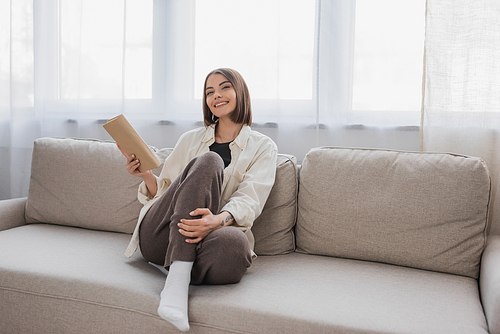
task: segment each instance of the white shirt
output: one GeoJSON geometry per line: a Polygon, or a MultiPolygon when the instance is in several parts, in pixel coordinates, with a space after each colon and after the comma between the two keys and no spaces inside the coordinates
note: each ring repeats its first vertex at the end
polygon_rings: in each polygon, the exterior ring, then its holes
{"type": "MultiPolygon", "coordinates": [[[[229,146],[231,153],[231,162],[224,170],[221,202],[219,206],[219,212],[224,211],[230,212],[234,218],[233,226],[240,228],[248,238],[252,252],[254,258],[254,239],[251,229],[254,221],[261,213],[275,180],[277,155],[277,146],[270,138],[254,130],[244,124],[239,134],[229,146]]],[[[125,253],[126,257],[131,257],[138,247],[139,243],[139,228],[142,220],[149,209],[159,198],[193,158],[209,151],[209,147],[215,142],[215,125],[196,129],[184,133],[179,139],[172,153],[166,158],[165,163],[159,177],[156,177],[157,185],[157,194],[152,197],[143,181],[140,185],[138,191],[138,199],[144,206],[141,211],[134,233],[125,253]]]]}

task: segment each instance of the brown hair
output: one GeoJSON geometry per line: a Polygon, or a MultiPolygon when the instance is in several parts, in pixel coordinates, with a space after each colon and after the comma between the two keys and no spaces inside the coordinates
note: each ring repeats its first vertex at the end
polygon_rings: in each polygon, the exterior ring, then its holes
{"type": "Polygon", "coordinates": [[[235,110],[230,114],[230,118],[234,123],[251,125],[252,121],[251,104],[249,91],[246,83],[240,73],[233,69],[227,68],[220,68],[212,71],[208,74],[205,80],[203,94],[203,107],[204,123],[206,127],[216,123],[217,119],[212,113],[206,102],[206,87],[208,78],[212,75],[217,74],[223,75],[232,85],[235,90],[237,101],[235,110]]]}

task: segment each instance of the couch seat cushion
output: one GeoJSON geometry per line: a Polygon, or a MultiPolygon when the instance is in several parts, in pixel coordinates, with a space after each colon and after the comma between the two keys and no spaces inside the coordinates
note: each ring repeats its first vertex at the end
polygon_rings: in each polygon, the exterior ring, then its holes
{"type": "Polygon", "coordinates": [[[191,286],[191,311],[199,322],[236,330],[242,327],[253,333],[415,333],[458,334],[487,333],[487,325],[480,302],[477,281],[471,278],[379,263],[294,253],[286,255],[258,257],[240,283],[233,285],[207,287],[191,286]]]}
{"type": "MultiPolygon", "coordinates": [[[[339,332],[362,333],[486,333],[486,321],[480,304],[476,279],[376,263],[295,253],[277,256],[259,256],[240,283],[231,285],[190,287],[190,317],[192,333],[326,333],[339,332]]],[[[70,227],[41,224],[33,224],[0,232],[0,322],[5,332],[40,333],[163,333],[175,332],[172,326],[157,316],[156,311],[165,277],[160,271],[144,262],[138,252],[131,260],[122,255],[130,236],[118,233],[94,231],[70,227]]]]}
{"type": "Polygon", "coordinates": [[[169,326],[157,316],[155,305],[160,302],[158,293],[164,283],[164,275],[143,261],[138,253],[131,260],[122,255],[130,238],[128,234],[95,231],[71,227],[43,224],[31,224],[0,232],[0,311],[0,322],[5,333],[137,333],[144,329],[150,329],[152,333],[168,330],[169,326]],[[124,326],[129,327],[130,331],[119,331],[124,326]]]}

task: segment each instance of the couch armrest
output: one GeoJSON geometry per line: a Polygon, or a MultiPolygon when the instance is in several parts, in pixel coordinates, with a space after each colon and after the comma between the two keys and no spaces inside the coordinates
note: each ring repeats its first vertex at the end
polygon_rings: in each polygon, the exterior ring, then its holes
{"type": "Polygon", "coordinates": [[[3,200],[0,200],[0,231],[24,225],[25,223],[25,209],[27,198],[25,197],[23,198],[19,198],[3,200]]]}
{"type": "Polygon", "coordinates": [[[482,257],[480,276],[479,280],[482,303],[489,327],[489,332],[492,334],[500,334],[500,235],[490,235],[482,257]]]}

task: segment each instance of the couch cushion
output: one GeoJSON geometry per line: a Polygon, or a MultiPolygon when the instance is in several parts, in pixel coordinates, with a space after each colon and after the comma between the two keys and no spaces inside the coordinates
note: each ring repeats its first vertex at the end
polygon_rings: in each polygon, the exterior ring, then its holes
{"type": "MultiPolygon", "coordinates": [[[[190,286],[189,298],[190,333],[409,333],[486,333],[486,323],[480,302],[476,279],[383,264],[295,253],[286,255],[258,257],[240,283],[236,284],[209,286],[190,286]]],[[[159,317],[156,312],[160,293],[165,281],[165,275],[146,263],[137,252],[130,260],[122,254],[130,238],[125,234],[43,224],[32,224],[0,232],[0,316],[1,329],[7,333],[163,333],[177,332],[173,326],[159,317]]]]}
{"type": "Polygon", "coordinates": [[[477,279],[481,254],[484,249],[490,193],[489,173],[482,160],[471,157],[449,154],[402,152],[384,150],[332,148],[326,147],[311,150],[304,159],[300,174],[300,189],[298,199],[298,220],[296,228],[297,248],[300,252],[382,262],[473,277],[477,279]]]}
{"type": "MultiPolygon", "coordinates": [[[[26,221],[31,224],[40,222],[118,232],[133,233],[142,206],[137,199],[137,188],[142,179],[129,175],[125,168],[125,159],[114,143],[105,141],[81,139],[40,138],[34,144],[29,194],[26,209],[26,221]]],[[[255,250],[258,255],[268,255],[283,254],[293,251],[295,247],[293,229],[296,219],[296,208],[298,187],[296,158],[290,155],[278,154],[276,180],[262,213],[254,223],[252,230],[256,241],[255,250]]],[[[171,148],[158,149],[151,147],[163,164],[153,170],[156,175],[160,174],[165,159],[172,152],[171,148]]]]}
{"type": "MultiPolygon", "coordinates": [[[[92,140],[42,138],[36,140],[34,144],[29,192],[26,210],[26,222],[31,223],[40,222],[101,230],[132,233],[137,222],[139,212],[142,206],[137,199],[137,190],[141,179],[130,175],[125,168],[125,159],[114,143],[92,140]]],[[[155,150],[162,162],[168,154],[170,150],[155,150]]],[[[161,166],[154,171],[159,172],[161,166]]]]}
{"type": "Polygon", "coordinates": [[[294,253],[278,256],[261,256],[256,259],[240,283],[232,285],[190,287],[190,313],[196,316],[198,322],[236,331],[243,328],[252,333],[434,333],[470,334],[475,333],[487,334],[487,325],[480,302],[477,281],[471,278],[379,263],[294,253]]]}
{"type": "Polygon", "coordinates": [[[159,294],[165,281],[165,276],[142,259],[138,251],[131,260],[122,255],[131,236],[125,234],[46,224],[31,224],[0,232],[0,306],[1,333],[138,333],[142,332],[155,333],[167,333],[175,328],[157,316],[156,310],[159,302],[159,294]]]}
{"type": "Polygon", "coordinates": [[[257,255],[272,255],[285,254],[294,251],[295,247],[295,239],[293,230],[296,220],[298,184],[296,158],[290,155],[278,154],[276,176],[275,183],[261,214],[255,221],[252,228],[255,240],[255,245],[254,250],[257,255]]]}

